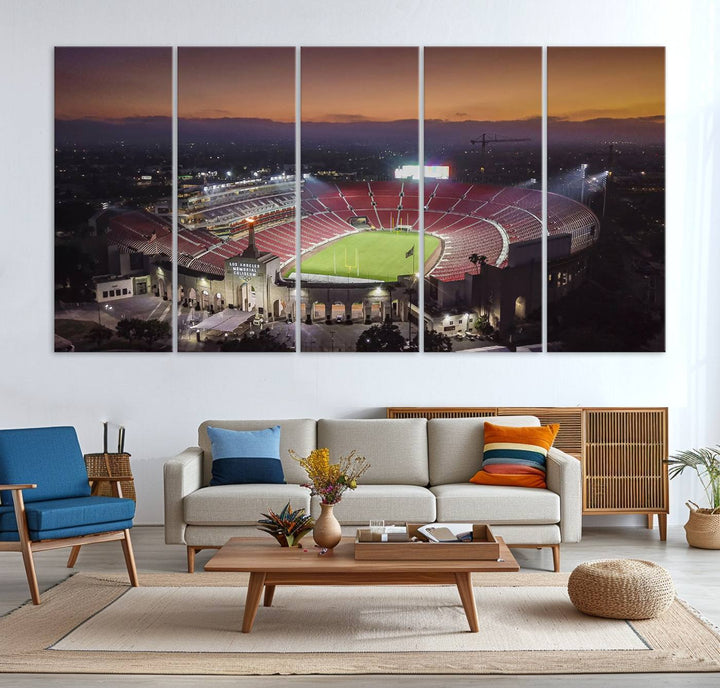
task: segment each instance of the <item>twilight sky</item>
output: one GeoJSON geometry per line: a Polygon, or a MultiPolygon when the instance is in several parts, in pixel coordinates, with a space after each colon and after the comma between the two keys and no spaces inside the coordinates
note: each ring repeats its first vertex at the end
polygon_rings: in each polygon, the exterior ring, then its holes
{"type": "Polygon", "coordinates": [[[295,48],[269,48],[261,47],[239,48],[204,48],[178,48],[178,113],[180,118],[212,118],[235,117],[265,118],[283,122],[293,122],[295,118],[295,48]]]}
{"type": "Polygon", "coordinates": [[[661,47],[564,47],[560,48],[548,48],[548,116],[577,121],[598,118],[628,118],[665,116],[665,50],[661,47]]]}
{"type": "Polygon", "coordinates": [[[301,52],[302,78],[302,122],[342,122],[385,121],[418,118],[418,49],[401,47],[385,48],[367,48],[332,47],[328,48],[303,48],[301,52]]]}
{"type": "Polygon", "coordinates": [[[425,51],[425,118],[449,121],[482,120],[499,121],[534,118],[541,116],[541,48],[453,47],[427,47],[425,51]]]}
{"type": "Polygon", "coordinates": [[[169,117],[172,113],[171,48],[106,47],[56,47],[55,52],[55,117],[60,120],[88,118],[106,120],[160,116],[169,117]]]}
{"type": "MultiPolygon", "coordinates": [[[[353,122],[416,119],[418,109],[418,52],[416,48],[332,48],[302,48],[302,120],[308,122],[353,122]]],[[[577,122],[597,118],[629,118],[663,116],[665,108],[665,76],[663,47],[548,48],[548,116],[577,122]]],[[[524,119],[540,115],[540,52],[538,48],[437,48],[425,49],[425,118],[451,121],[524,119]]],[[[70,48],[60,47],[55,49],[55,94],[56,118],[111,120],[171,115],[171,48],[96,47],[70,48]]],[[[291,123],[294,118],[294,48],[179,48],[179,116],[189,118],[256,117],[291,123]]]]}

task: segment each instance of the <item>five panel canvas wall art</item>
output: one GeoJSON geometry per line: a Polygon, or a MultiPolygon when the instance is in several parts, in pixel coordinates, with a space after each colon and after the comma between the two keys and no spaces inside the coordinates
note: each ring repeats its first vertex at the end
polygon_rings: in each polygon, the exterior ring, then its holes
{"type": "Polygon", "coordinates": [[[466,352],[663,351],[665,322],[664,129],[664,48],[547,48],[547,111],[543,112],[543,49],[538,47],[359,47],[218,47],[144,48],[56,48],[55,62],[55,347],[57,351],[170,351],[193,352],[466,352]]]}

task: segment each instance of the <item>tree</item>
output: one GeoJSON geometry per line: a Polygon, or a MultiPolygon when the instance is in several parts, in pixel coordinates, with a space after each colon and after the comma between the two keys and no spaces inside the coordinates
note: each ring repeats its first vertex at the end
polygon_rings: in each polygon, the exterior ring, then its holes
{"type": "Polygon", "coordinates": [[[155,319],[145,320],[138,318],[120,320],[116,326],[117,334],[131,342],[136,339],[143,339],[150,349],[157,341],[168,338],[171,334],[170,325],[166,322],[155,319]]]}
{"type": "Polygon", "coordinates": [[[90,329],[89,329],[84,338],[91,341],[95,342],[98,348],[101,346],[102,342],[106,341],[112,338],[113,334],[112,330],[98,323],[94,323],[90,329]]]}
{"type": "Polygon", "coordinates": [[[171,331],[169,323],[155,319],[145,321],[144,330],[143,328],[141,335],[143,339],[147,344],[150,349],[157,341],[168,338],[171,334],[171,331]]]}
{"type": "Polygon", "coordinates": [[[261,330],[257,333],[249,333],[240,339],[231,339],[226,341],[221,344],[220,350],[224,352],[287,352],[296,350],[287,346],[273,337],[269,330],[261,330]]]}
{"type": "Polygon", "coordinates": [[[116,330],[119,336],[131,342],[135,339],[139,337],[139,333],[144,323],[142,320],[133,318],[134,319],[122,319],[117,323],[116,330]]]}
{"type": "Polygon", "coordinates": [[[487,314],[482,314],[476,319],[474,327],[481,334],[485,335],[489,335],[493,333],[494,329],[490,323],[487,314]]]}
{"type": "Polygon", "coordinates": [[[477,275],[480,271],[480,268],[486,264],[488,259],[486,255],[481,255],[474,253],[468,257],[469,261],[476,266],[477,275]]]}
{"type": "MultiPolygon", "coordinates": [[[[424,351],[429,352],[449,352],[453,350],[453,343],[447,335],[432,330],[424,329],[424,351]]],[[[418,348],[418,337],[416,336],[412,341],[416,351],[418,348]]]]}
{"type": "Polygon", "coordinates": [[[374,325],[362,333],[358,339],[356,345],[356,351],[363,352],[396,351],[402,351],[406,345],[406,341],[400,332],[399,327],[388,320],[381,325],[374,325]]]}

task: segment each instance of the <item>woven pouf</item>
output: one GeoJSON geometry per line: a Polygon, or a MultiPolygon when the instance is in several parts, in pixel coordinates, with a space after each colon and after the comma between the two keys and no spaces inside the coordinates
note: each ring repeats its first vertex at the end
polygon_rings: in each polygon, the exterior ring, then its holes
{"type": "Polygon", "coordinates": [[[568,581],[568,591],[571,601],[578,610],[589,615],[608,618],[629,619],[647,619],[656,617],[664,613],[671,605],[675,596],[674,584],[667,570],[653,562],[628,559],[588,561],[576,567],[571,574],[568,581]]]}

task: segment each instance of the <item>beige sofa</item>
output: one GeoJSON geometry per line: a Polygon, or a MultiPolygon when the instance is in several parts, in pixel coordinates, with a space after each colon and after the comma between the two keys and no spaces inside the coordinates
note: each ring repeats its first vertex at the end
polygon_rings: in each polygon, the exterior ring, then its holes
{"type": "Polygon", "coordinates": [[[547,489],[476,485],[468,482],[481,465],[484,422],[518,426],[540,425],[539,420],[531,415],[482,418],[436,419],[319,420],[305,419],[221,421],[206,421],[199,426],[199,446],[187,449],[164,465],[165,543],[186,545],[189,572],[193,571],[196,551],[222,546],[230,537],[260,535],[255,523],[267,509],[280,510],[289,500],[294,508],[302,507],[317,517],[320,505],[301,484],[307,477],[287,451],[293,449],[303,457],[316,447],[329,447],[332,458],[356,449],[372,464],[355,491],[347,490],[334,511],[347,534],[372,519],[420,522],[485,522],[494,525],[493,531],[514,547],[552,547],[555,570],[559,570],[559,543],[578,542],[581,536],[581,473],[579,461],[553,447],[547,461],[547,489]],[[209,487],[212,457],[207,425],[236,430],[258,430],[281,425],[281,457],[287,484],[252,484],[209,487]]]}

